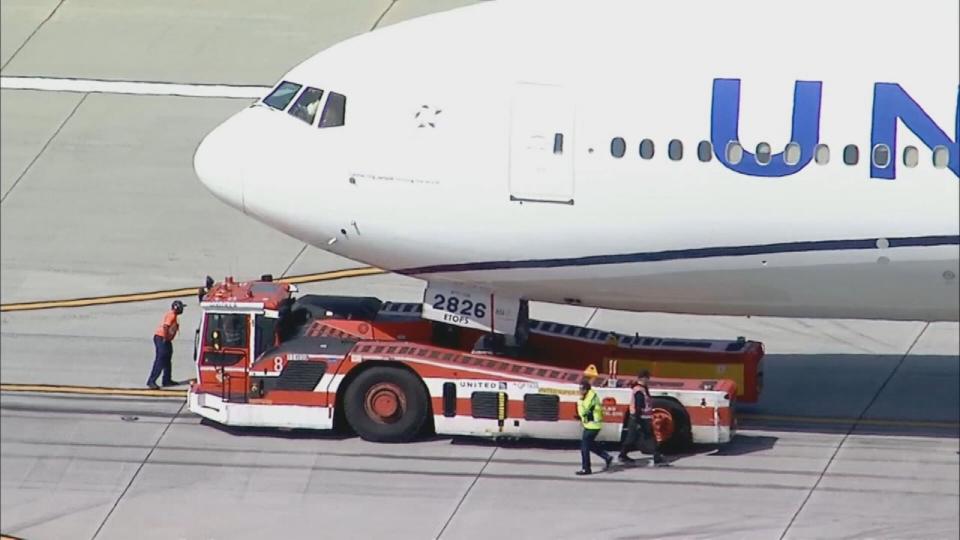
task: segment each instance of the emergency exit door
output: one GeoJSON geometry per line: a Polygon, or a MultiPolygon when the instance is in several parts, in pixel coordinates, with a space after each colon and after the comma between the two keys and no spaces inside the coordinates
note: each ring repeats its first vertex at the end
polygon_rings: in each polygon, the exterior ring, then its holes
{"type": "Polygon", "coordinates": [[[519,83],[515,86],[511,115],[509,191],[511,201],[574,204],[573,144],[573,103],[567,91],[559,86],[529,83],[519,83]]]}

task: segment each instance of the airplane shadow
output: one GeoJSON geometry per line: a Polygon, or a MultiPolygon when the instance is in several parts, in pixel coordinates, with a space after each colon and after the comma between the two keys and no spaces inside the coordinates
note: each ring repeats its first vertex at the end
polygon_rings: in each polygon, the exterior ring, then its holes
{"type": "Polygon", "coordinates": [[[719,457],[724,456],[739,456],[773,449],[779,439],[778,437],[761,435],[749,435],[737,434],[728,444],[720,445],[701,445],[702,452],[697,453],[701,455],[715,456],[719,457]]]}

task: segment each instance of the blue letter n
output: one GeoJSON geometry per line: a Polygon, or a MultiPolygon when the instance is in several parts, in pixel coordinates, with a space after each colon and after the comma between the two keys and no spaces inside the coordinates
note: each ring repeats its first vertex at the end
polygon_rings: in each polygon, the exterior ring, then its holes
{"type": "Polygon", "coordinates": [[[960,91],[958,91],[957,108],[955,115],[955,138],[952,142],[947,135],[905,91],[898,83],[876,83],[874,90],[871,142],[871,150],[879,144],[885,144],[890,150],[891,158],[887,167],[877,167],[871,158],[871,178],[894,179],[896,175],[895,171],[897,148],[896,138],[897,130],[897,119],[899,119],[931,150],[941,145],[948,149],[948,168],[960,178],[960,147],[957,140],[960,136],[960,91]]]}

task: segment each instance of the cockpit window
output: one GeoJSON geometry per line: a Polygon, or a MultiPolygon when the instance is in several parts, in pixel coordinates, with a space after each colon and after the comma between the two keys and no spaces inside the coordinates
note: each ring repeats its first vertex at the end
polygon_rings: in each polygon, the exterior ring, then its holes
{"type": "Polygon", "coordinates": [[[343,126],[345,118],[345,96],[334,92],[330,92],[319,123],[320,128],[343,126]]]}
{"type": "Polygon", "coordinates": [[[310,87],[307,87],[290,109],[289,114],[302,120],[308,124],[312,125],[317,113],[321,99],[323,94],[323,90],[310,87]]]}
{"type": "Polygon", "coordinates": [[[284,81],[269,95],[263,99],[263,103],[273,108],[280,110],[284,110],[300,89],[302,85],[284,81]]]}

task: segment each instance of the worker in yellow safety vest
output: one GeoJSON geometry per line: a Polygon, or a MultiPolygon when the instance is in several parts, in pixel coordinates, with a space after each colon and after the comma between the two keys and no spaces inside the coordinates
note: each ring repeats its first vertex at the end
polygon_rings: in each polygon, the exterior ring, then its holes
{"type": "Polygon", "coordinates": [[[581,469],[575,473],[579,475],[588,475],[592,473],[590,458],[590,452],[595,453],[605,461],[604,471],[609,468],[613,460],[612,456],[602,449],[596,439],[602,427],[603,415],[603,408],[599,397],[588,380],[584,379],[580,385],[581,398],[577,403],[577,415],[581,422],[583,427],[581,442],[581,469]]]}

